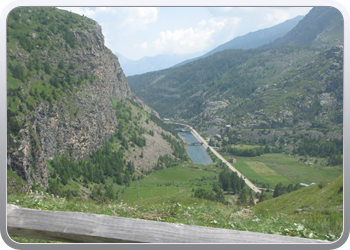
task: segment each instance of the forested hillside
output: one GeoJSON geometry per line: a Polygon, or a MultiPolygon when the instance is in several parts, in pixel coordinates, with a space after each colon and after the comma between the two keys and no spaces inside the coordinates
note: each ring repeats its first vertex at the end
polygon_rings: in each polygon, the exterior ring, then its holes
{"type": "Polygon", "coordinates": [[[143,103],[130,89],[117,58],[104,44],[104,38],[99,25],[89,18],[54,8],[30,7],[32,8],[17,8],[11,12],[8,18],[7,35],[7,155],[8,169],[12,170],[31,185],[51,189],[54,193],[64,195],[83,195],[80,184],[86,186],[85,195],[93,190],[111,194],[112,187],[125,186],[133,179],[138,178],[154,169],[159,162],[172,162],[187,157],[182,140],[159,120],[158,114],[143,103]],[[104,185],[97,189],[98,184],[104,185]]]}
{"type": "MultiPolygon", "coordinates": [[[[205,137],[210,138],[209,145],[221,147],[246,143],[256,143],[263,147],[268,145],[278,152],[292,153],[303,156],[326,157],[329,165],[339,165],[342,161],[342,149],[336,147],[334,152],[325,149],[334,143],[342,143],[343,109],[343,26],[341,14],[335,8],[315,7],[289,32],[283,37],[263,48],[244,50],[228,49],[177,67],[141,75],[128,77],[129,86],[142,100],[156,110],[163,117],[190,123],[205,137]],[[324,149],[318,149],[321,144],[324,149]]],[[[222,148],[223,152],[231,152],[233,149],[222,148]]],[[[234,149],[234,156],[240,149],[234,149]]]]}
{"type": "Polygon", "coordinates": [[[168,117],[188,119],[207,122],[212,122],[217,118],[222,118],[224,123],[243,127],[258,128],[292,127],[301,121],[311,123],[324,121],[324,115],[328,118],[326,123],[335,124],[341,123],[342,111],[342,46],[322,52],[311,49],[304,49],[292,47],[278,47],[269,49],[241,50],[231,50],[220,52],[209,57],[192,62],[183,66],[137,76],[129,77],[128,80],[131,87],[144,101],[159,112],[162,117],[168,117]],[[257,119],[250,119],[253,115],[257,119]]]}
{"type": "Polygon", "coordinates": [[[159,112],[161,116],[166,117],[201,120],[208,122],[217,118],[222,119],[228,124],[249,122],[251,117],[244,118],[240,116],[257,112],[263,112],[262,116],[255,120],[258,124],[249,124],[248,127],[255,127],[259,126],[259,122],[266,123],[266,127],[289,127],[301,120],[305,122],[319,121],[324,119],[317,114],[325,112],[327,117],[335,124],[341,123],[342,109],[342,73],[343,53],[342,42],[343,38],[341,13],[332,8],[320,7],[313,8],[297,26],[282,38],[263,49],[241,50],[226,50],[178,67],[140,75],[128,77],[129,85],[136,94],[149,105],[159,112]],[[280,113],[281,119],[275,116],[280,113]],[[322,48],[316,44],[323,44],[322,48]]]}

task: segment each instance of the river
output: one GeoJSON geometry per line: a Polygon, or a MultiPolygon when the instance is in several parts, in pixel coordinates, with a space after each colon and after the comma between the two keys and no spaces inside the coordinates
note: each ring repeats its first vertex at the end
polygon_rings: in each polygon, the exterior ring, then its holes
{"type": "MultiPolygon", "coordinates": [[[[207,155],[206,148],[202,145],[195,145],[193,146],[187,146],[187,151],[189,156],[195,164],[207,164],[205,165],[213,164],[213,162],[208,154],[207,155]]],[[[198,142],[198,139],[190,132],[183,132],[179,131],[178,134],[184,138],[187,143],[196,142],[198,142]]]]}

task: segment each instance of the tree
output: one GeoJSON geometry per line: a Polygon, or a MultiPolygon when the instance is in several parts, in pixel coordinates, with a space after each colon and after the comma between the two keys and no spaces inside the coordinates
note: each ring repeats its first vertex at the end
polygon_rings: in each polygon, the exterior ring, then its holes
{"type": "Polygon", "coordinates": [[[227,171],[222,171],[221,173],[220,171],[219,177],[219,181],[223,190],[226,191],[228,191],[230,187],[230,180],[229,175],[227,171]]]}
{"type": "Polygon", "coordinates": [[[59,62],[57,67],[62,70],[65,68],[64,62],[62,58],[59,62]]]}
{"type": "Polygon", "coordinates": [[[20,65],[16,65],[13,69],[13,77],[18,79],[22,81],[23,83],[24,81],[24,68],[20,65]]]}
{"type": "Polygon", "coordinates": [[[130,174],[128,170],[126,170],[126,172],[124,176],[124,182],[126,186],[130,186],[130,183],[131,179],[130,174]]]}
{"type": "Polygon", "coordinates": [[[215,193],[215,200],[218,202],[225,203],[225,200],[223,190],[218,186],[217,182],[213,182],[213,186],[212,189],[215,193]]]}
{"type": "Polygon", "coordinates": [[[251,206],[255,205],[254,197],[253,197],[252,193],[250,193],[250,197],[249,201],[250,205],[253,205],[251,206]]]}
{"type": "Polygon", "coordinates": [[[246,204],[247,202],[247,192],[246,188],[243,188],[240,192],[239,199],[239,203],[242,204],[246,204]]]}
{"type": "Polygon", "coordinates": [[[44,72],[49,75],[51,75],[52,71],[52,68],[49,62],[47,61],[45,61],[44,66],[44,72]]]}

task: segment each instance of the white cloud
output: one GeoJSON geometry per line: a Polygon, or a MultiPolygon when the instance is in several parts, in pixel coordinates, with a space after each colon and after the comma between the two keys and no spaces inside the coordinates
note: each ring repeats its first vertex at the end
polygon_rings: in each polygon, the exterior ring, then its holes
{"type": "Polygon", "coordinates": [[[146,25],[155,22],[158,18],[158,9],[155,7],[132,7],[128,8],[121,8],[122,10],[123,19],[122,26],[130,26],[130,25],[134,28],[142,28],[146,25]]]}
{"type": "Polygon", "coordinates": [[[210,50],[234,38],[263,28],[267,28],[299,15],[305,15],[312,8],[278,7],[227,7],[195,8],[191,11],[186,12],[188,16],[181,16],[182,8],[174,8],[170,9],[153,7],[96,7],[92,8],[84,7],[76,7],[74,8],[61,8],[86,16],[95,20],[101,25],[103,33],[105,37],[105,44],[113,51],[117,51],[129,58],[136,59],[145,56],[151,56],[156,54],[191,53],[206,50],[210,50]]]}
{"type": "Polygon", "coordinates": [[[148,46],[147,42],[143,42],[145,43],[142,43],[140,47],[144,49],[147,49],[148,47],[148,46]]]}
{"type": "Polygon", "coordinates": [[[71,11],[78,14],[87,16],[91,18],[100,20],[99,22],[109,26],[113,25],[114,28],[122,28],[126,27],[134,29],[142,28],[146,25],[155,22],[158,18],[158,9],[155,7],[97,7],[93,8],[87,7],[63,7],[59,9],[71,11]]]}
{"type": "Polygon", "coordinates": [[[153,41],[152,44],[155,49],[161,53],[181,53],[179,54],[191,53],[205,49],[213,42],[214,36],[227,24],[227,19],[222,20],[218,21],[213,18],[208,20],[204,20],[200,21],[196,27],[192,27],[185,29],[179,29],[172,31],[169,30],[165,31],[161,31],[159,34],[159,38],[153,41]]]}
{"type": "Polygon", "coordinates": [[[263,18],[268,22],[266,23],[277,24],[283,22],[288,19],[290,19],[292,18],[291,13],[286,10],[279,9],[275,9],[269,13],[266,13],[265,17],[263,18]]]}

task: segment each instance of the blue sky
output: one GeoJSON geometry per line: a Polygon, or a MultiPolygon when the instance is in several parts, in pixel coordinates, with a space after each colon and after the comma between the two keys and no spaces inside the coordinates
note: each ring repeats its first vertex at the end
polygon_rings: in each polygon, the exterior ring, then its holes
{"type": "Polygon", "coordinates": [[[101,7],[97,8],[77,7],[71,7],[67,8],[62,8],[79,14],[87,16],[95,20],[101,25],[104,36],[106,46],[113,51],[121,54],[129,59],[137,60],[145,56],[154,56],[160,54],[185,54],[196,53],[202,51],[208,51],[238,36],[244,35],[250,32],[270,27],[300,15],[305,15],[312,9],[309,7],[101,7]]]}

